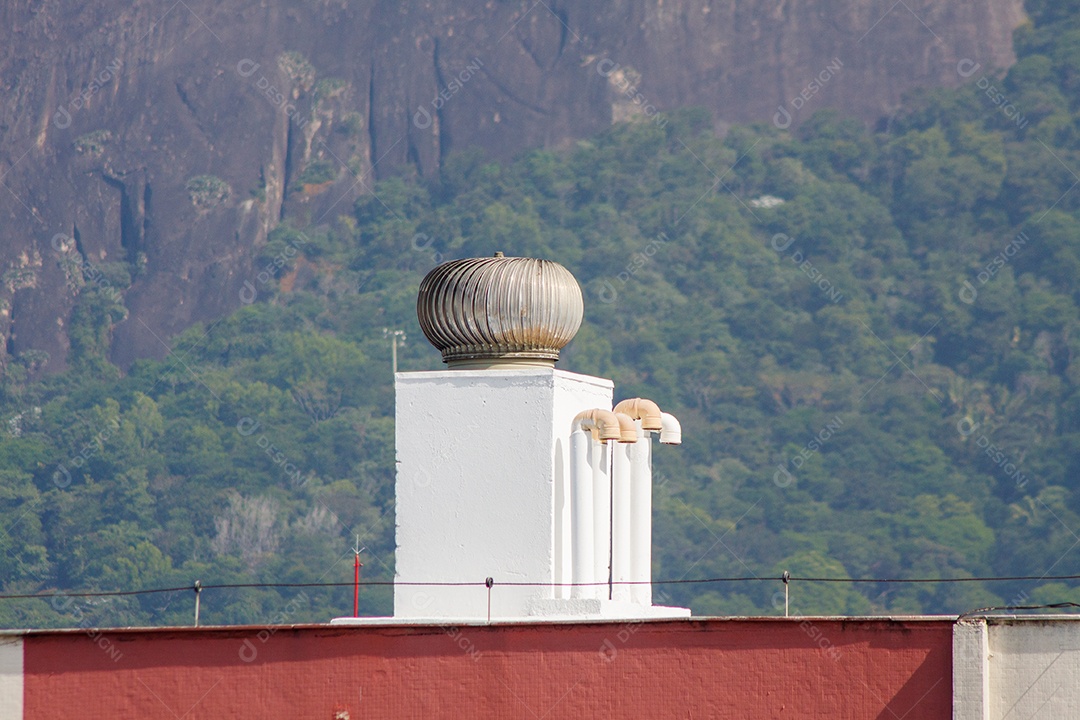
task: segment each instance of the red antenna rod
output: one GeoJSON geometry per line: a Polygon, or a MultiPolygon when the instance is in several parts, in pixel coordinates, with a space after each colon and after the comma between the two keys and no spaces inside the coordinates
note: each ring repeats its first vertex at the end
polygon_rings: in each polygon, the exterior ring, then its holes
{"type": "Polygon", "coordinates": [[[367,548],[360,548],[359,543],[359,537],[357,534],[356,541],[354,548],[355,555],[354,566],[354,594],[353,617],[359,617],[359,595],[360,569],[363,565],[360,561],[360,552],[367,548]]]}

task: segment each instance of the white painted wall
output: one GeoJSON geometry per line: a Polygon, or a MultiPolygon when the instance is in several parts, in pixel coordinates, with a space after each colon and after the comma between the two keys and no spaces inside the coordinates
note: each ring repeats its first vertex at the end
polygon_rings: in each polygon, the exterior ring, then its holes
{"type": "Polygon", "coordinates": [[[23,681],[24,666],[23,661],[23,638],[15,636],[0,636],[0,718],[17,720],[23,717],[24,686],[23,681]]]}
{"type": "Polygon", "coordinates": [[[958,621],[953,627],[953,718],[968,720],[988,720],[990,692],[989,679],[989,656],[987,626],[984,620],[980,619],[958,621]]]}
{"type": "Polygon", "coordinates": [[[1003,718],[1080,718],[1080,616],[1040,616],[980,618],[958,622],[954,630],[954,720],[999,720],[1003,718]]]}
{"type": "Polygon", "coordinates": [[[1080,718],[1080,622],[1075,619],[1048,620],[1031,618],[1013,619],[992,619],[988,621],[990,662],[989,683],[991,689],[990,718],[1080,718]]]}
{"type": "MultiPolygon", "coordinates": [[[[397,531],[395,618],[486,618],[487,590],[482,587],[410,587],[401,582],[481,582],[490,575],[497,582],[570,583],[569,431],[574,417],[584,409],[611,407],[613,388],[611,381],[549,368],[498,370],[457,370],[396,375],[397,531]]],[[[492,592],[491,618],[527,617],[535,602],[568,597],[568,590],[549,587],[497,587],[492,592]]]]}

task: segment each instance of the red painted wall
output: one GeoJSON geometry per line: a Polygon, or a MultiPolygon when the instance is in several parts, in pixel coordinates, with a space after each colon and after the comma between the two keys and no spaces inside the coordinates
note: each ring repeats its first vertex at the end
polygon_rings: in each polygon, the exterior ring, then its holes
{"type": "Polygon", "coordinates": [[[629,624],[551,624],[445,628],[412,626],[359,627],[327,626],[109,631],[100,636],[81,632],[40,632],[25,637],[25,717],[34,720],[257,718],[336,720],[369,718],[710,718],[949,719],[952,711],[952,625],[951,621],[706,619],[629,624]]]}

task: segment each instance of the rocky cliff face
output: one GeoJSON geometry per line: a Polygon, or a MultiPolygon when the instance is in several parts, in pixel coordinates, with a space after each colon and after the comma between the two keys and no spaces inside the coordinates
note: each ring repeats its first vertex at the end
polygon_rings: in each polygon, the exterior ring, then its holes
{"type": "Polygon", "coordinates": [[[712,109],[719,124],[751,121],[796,123],[818,109],[833,106],[873,122],[895,109],[902,93],[913,86],[958,84],[957,63],[964,58],[1003,68],[1012,63],[1011,30],[1023,20],[1019,0],[959,0],[955,2],[844,0],[797,3],[780,0],[609,0],[605,2],[483,0],[216,0],[90,0],[78,7],[55,0],[10,0],[0,10],[0,325],[9,355],[45,350],[51,370],[63,369],[70,347],[69,323],[79,294],[94,285],[116,301],[111,356],[123,366],[139,357],[164,355],[170,336],[191,324],[227,313],[258,290],[255,252],[278,222],[289,216],[315,223],[331,221],[376,179],[405,168],[434,174],[447,153],[476,145],[503,159],[535,146],[557,146],[627,118],[692,104],[712,109]]]}

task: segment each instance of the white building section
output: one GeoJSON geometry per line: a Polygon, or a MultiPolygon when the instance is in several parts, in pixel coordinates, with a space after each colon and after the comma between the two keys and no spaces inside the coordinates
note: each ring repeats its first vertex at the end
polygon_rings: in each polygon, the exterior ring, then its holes
{"type": "Polygon", "coordinates": [[[548,368],[525,368],[516,370],[464,370],[397,374],[397,472],[396,488],[397,532],[395,616],[399,618],[486,618],[488,593],[485,587],[409,585],[405,583],[481,583],[489,576],[498,584],[491,593],[491,618],[524,617],[533,613],[533,601],[569,597],[570,570],[569,427],[580,410],[611,403],[611,382],[548,368]],[[540,585],[509,587],[502,583],[536,583],[540,585]]]}
{"type": "Polygon", "coordinates": [[[953,715],[955,720],[996,720],[1000,718],[1075,718],[1080,716],[1080,616],[1038,616],[973,618],[959,621],[954,628],[953,661],[954,704],[953,715]]]}
{"type": "Polygon", "coordinates": [[[580,287],[566,268],[548,261],[499,255],[452,261],[435,268],[420,284],[418,315],[423,333],[441,352],[450,371],[396,374],[397,537],[394,618],[426,621],[687,617],[688,609],[651,606],[651,432],[668,429],[655,402],[628,400],[612,411],[613,385],[610,380],[555,370],[554,362],[580,326],[583,308],[580,287]]]}
{"type": "Polygon", "coordinates": [[[953,629],[953,715],[956,720],[983,720],[989,718],[990,689],[989,682],[989,654],[986,623],[984,619],[958,620],[953,629]]]}
{"type": "Polygon", "coordinates": [[[7,718],[18,719],[23,717],[24,689],[24,646],[22,637],[12,636],[0,636],[0,718],[7,718]]]}
{"type": "MultiPolygon", "coordinates": [[[[611,407],[613,387],[611,381],[549,368],[526,367],[519,369],[465,370],[397,374],[397,533],[395,617],[399,619],[487,619],[489,590],[481,584],[491,576],[491,620],[546,617],[601,618],[689,616],[685,608],[658,608],[632,601],[629,585],[617,597],[608,585],[611,552],[618,551],[629,569],[633,551],[629,536],[613,539],[605,521],[595,535],[595,517],[609,518],[613,504],[629,506],[630,470],[626,469],[611,495],[603,480],[609,476],[607,445],[593,440],[587,431],[571,432],[576,417],[584,410],[611,407]],[[584,483],[576,487],[571,482],[571,460],[584,472],[584,483]],[[604,490],[598,506],[593,491],[597,486],[604,490]],[[578,544],[572,527],[586,534],[578,544]],[[575,581],[597,585],[572,588],[575,581]]],[[[620,453],[623,445],[608,441],[620,453]]],[[[647,433],[640,442],[651,442],[647,433]]]]}

